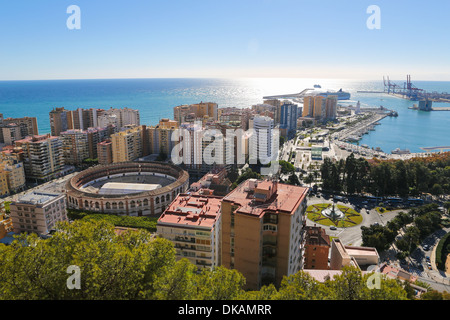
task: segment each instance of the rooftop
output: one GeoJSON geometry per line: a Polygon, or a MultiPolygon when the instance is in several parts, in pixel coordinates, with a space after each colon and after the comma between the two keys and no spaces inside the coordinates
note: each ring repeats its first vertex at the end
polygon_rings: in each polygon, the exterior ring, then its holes
{"type": "Polygon", "coordinates": [[[221,203],[222,197],[208,195],[196,193],[191,194],[179,194],[161,216],[158,220],[158,224],[173,224],[183,226],[200,227],[209,229],[213,228],[220,215],[221,203]]]}
{"type": "Polygon", "coordinates": [[[296,209],[305,198],[307,194],[308,189],[303,187],[289,185],[267,180],[263,181],[254,179],[249,179],[240,184],[237,188],[224,197],[224,201],[229,201],[237,204],[241,207],[236,210],[236,212],[250,215],[259,216],[266,211],[284,212],[290,214],[296,210],[296,209]]]}
{"type": "Polygon", "coordinates": [[[154,190],[162,187],[162,185],[160,184],[137,183],[132,183],[112,182],[106,182],[100,189],[98,193],[101,194],[130,194],[137,193],[154,190]]]}
{"type": "Polygon", "coordinates": [[[41,204],[41,205],[46,203],[52,201],[58,197],[62,195],[61,194],[45,192],[43,191],[36,190],[31,192],[30,192],[20,197],[15,201],[12,202],[15,204],[32,204],[36,205],[37,204],[41,204]]]}

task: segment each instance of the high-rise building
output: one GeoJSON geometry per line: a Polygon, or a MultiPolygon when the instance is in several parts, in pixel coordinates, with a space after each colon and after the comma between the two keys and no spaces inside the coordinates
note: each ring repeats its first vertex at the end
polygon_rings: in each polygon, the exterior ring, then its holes
{"type": "Polygon", "coordinates": [[[37,118],[35,117],[9,118],[11,117],[5,119],[1,122],[5,125],[14,123],[15,124],[21,127],[21,134],[22,138],[33,135],[38,135],[38,129],[37,118]]]}
{"type": "Polygon", "coordinates": [[[106,110],[93,108],[87,109],[78,108],[78,109],[67,112],[68,129],[77,129],[86,130],[91,127],[98,127],[98,119],[106,110]]]}
{"type": "Polygon", "coordinates": [[[144,156],[143,151],[143,126],[138,126],[133,128],[123,131],[111,135],[112,147],[113,161],[114,163],[132,161],[140,157],[144,156]]]}
{"type": "Polygon", "coordinates": [[[22,150],[22,154],[25,171],[25,175],[27,179],[34,179],[44,181],[48,181],[59,175],[61,170],[64,168],[64,160],[62,140],[58,137],[47,135],[41,135],[39,136],[30,136],[24,139],[15,142],[16,147],[20,147],[22,150]]]}
{"type": "Polygon", "coordinates": [[[80,129],[73,129],[59,133],[63,144],[63,148],[64,160],[66,164],[73,165],[81,165],[83,161],[89,157],[88,132],[80,129]]]}
{"type": "Polygon", "coordinates": [[[252,290],[258,290],[261,286],[272,283],[279,286],[283,277],[294,274],[303,268],[303,254],[302,249],[303,235],[303,228],[306,222],[305,218],[307,188],[282,184],[272,181],[259,181],[255,179],[250,179],[245,181],[223,198],[221,210],[222,216],[222,265],[230,269],[235,269],[242,273],[246,280],[246,288],[252,290]]]}
{"type": "Polygon", "coordinates": [[[60,107],[62,108],[54,108],[49,114],[50,119],[51,135],[54,136],[59,136],[61,132],[67,131],[68,130],[72,128],[69,125],[69,110],[64,109],[64,107],[60,107]]]}
{"type": "Polygon", "coordinates": [[[13,156],[5,154],[0,154],[0,172],[4,172],[6,175],[7,184],[8,190],[8,194],[14,193],[23,190],[25,187],[25,183],[26,183],[24,167],[22,162],[20,162],[13,156]]]}
{"type": "Polygon", "coordinates": [[[3,143],[7,145],[14,145],[14,141],[24,138],[21,133],[22,133],[21,127],[18,125],[14,123],[10,123],[8,124],[4,124],[0,125],[0,143],[3,143]]]}
{"type": "Polygon", "coordinates": [[[287,137],[292,139],[295,135],[297,129],[298,111],[298,107],[296,104],[288,103],[283,103],[280,108],[281,108],[280,119],[280,128],[286,130],[287,137]]]}
{"type": "Polygon", "coordinates": [[[201,121],[205,119],[218,120],[218,106],[216,103],[208,102],[202,102],[198,104],[184,105],[174,107],[174,119],[180,124],[187,122],[192,122],[200,120],[201,121]]]}
{"type": "Polygon", "coordinates": [[[320,119],[324,116],[325,112],[325,108],[326,98],[322,96],[315,96],[314,98],[314,102],[313,117],[317,119],[320,119]]]}
{"type": "Polygon", "coordinates": [[[147,127],[150,150],[149,151],[150,154],[163,154],[170,158],[173,149],[177,142],[172,141],[172,136],[175,131],[179,128],[178,122],[164,118],[160,120],[159,124],[156,126],[147,127]]]}
{"type": "Polygon", "coordinates": [[[335,120],[337,116],[337,106],[338,98],[337,96],[333,96],[331,95],[332,96],[327,96],[325,104],[325,118],[328,120],[335,120]]]}
{"type": "Polygon", "coordinates": [[[273,150],[275,145],[273,141],[274,135],[274,121],[271,117],[255,115],[249,122],[249,128],[254,130],[254,134],[250,138],[251,142],[249,148],[249,158],[252,163],[258,160],[263,164],[266,164],[273,160],[276,150],[273,150]]]}
{"type": "Polygon", "coordinates": [[[213,268],[220,265],[220,235],[221,197],[200,193],[184,194],[179,194],[159,218],[157,224],[157,234],[161,237],[169,240],[174,244],[177,259],[186,258],[200,269],[205,268],[213,268]]]}
{"type": "Polygon", "coordinates": [[[10,205],[11,216],[14,232],[18,233],[25,232],[31,232],[43,235],[48,234],[55,226],[58,221],[67,221],[66,204],[66,198],[65,194],[56,194],[38,190],[34,190],[34,191],[27,193],[16,200],[13,200],[10,205]]]}
{"type": "Polygon", "coordinates": [[[303,104],[302,117],[312,117],[319,121],[326,120],[332,120],[336,119],[337,115],[337,100],[338,102],[337,96],[330,95],[326,97],[320,96],[305,96],[303,100],[303,104]]]}
{"type": "Polygon", "coordinates": [[[98,116],[98,122],[96,126],[101,127],[106,127],[109,125],[114,125],[120,128],[123,128],[127,126],[140,126],[140,116],[139,111],[135,109],[125,108],[118,109],[116,108],[111,108],[106,110],[102,111],[101,115],[98,116]]]}
{"type": "Polygon", "coordinates": [[[275,111],[274,118],[275,124],[279,124],[280,123],[281,113],[281,109],[282,101],[277,99],[269,99],[263,101],[264,104],[271,105],[275,107],[275,111]]]}
{"type": "Polygon", "coordinates": [[[97,159],[98,157],[98,153],[97,144],[109,138],[111,134],[109,133],[111,132],[108,127],[100,128],[102,127],[91,127],[93,128],[88,128],[86,131],[88,143],[88,158],[93,159],[97,159]]]}
{"type": "Polygon", "coordinates": [[[112,147],[112,143],[111,139],[105,139],[107,140],[101,142],[97,144],[97,151],[98,163],[101,164],[109,164],[113,162],[112,147]]]}
{"type": "Polygon", "coordinates": [[[305,96],[303,100],[303,105],[302,116],[305,117],[313,117],[314,105],[314,96],[305,96]]]}

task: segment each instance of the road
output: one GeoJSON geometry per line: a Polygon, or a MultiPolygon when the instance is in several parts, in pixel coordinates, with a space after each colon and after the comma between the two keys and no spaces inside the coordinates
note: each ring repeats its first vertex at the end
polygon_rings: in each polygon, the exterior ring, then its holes
{"type": "MultiPolygon", "coordinates": [[[[374,209],[368,209],[362,208],[360,212],[364,220],[359,225],[351,227],[343,228],[337,228],[337,230],[332,230],[327,226],[324,227],[328,235],[332,237],[338,237],[346,245],[360,246],[362,243],[362,239],[361,226],[369,226],[376,223],[384,225],[389,221],[395,217],[400,211],[405,211],[401,209],[387,212],[381,215],[374,209]]],[[[332,203],[332,199],[326,199],[322,197],[317,197],[313,196],[308,199],[308,206],[313,204],[322,203],[332,203]]],[[[350,203],[337,202],[337,204],[348,206],[354,209],[356,208],[350,203]]],[[[314,222],[307,219],[307,225],[314,225],[314,222]]]]}
{"type": "MultiPolygon", "coordinates": [[[[406,264],[400,262],[396,256],[397,250],[393,244],[390,249],[380,253],[380,262],[387,262],[394,267],[401,268],[418,277],[418,280],[428,284],[435,290],[450,292],[450,277],[446,276],[444,272],[437,270],[434,261],[434,257],[433,253],[439,241],[446,233],[450,232],[450,228],[446,228],[437,231],[425,239],[417,249],[412,253],[410,258],[407,259],[406,264]],[[429,257],[433,268],[428,270],[427,257],[429,257]],[[428,245],[431,249],[425,250],[423,245],[428,245]]],[[[363,207],[360,212],[364,220],[358,226],[343,228],[337,228],[337,230],[331,230],[329,226],[318,225],[325,228],[327,234],[331,237],[337,237],[342,241],[344,245],[360,246],[362,242],[361,226],[369,226],[376,223],[384,225],[395,217],[400,212],[406,210],[395,210],[380,214],[375,209],[367,210],[363,207]]],[[[332,199],[327,199],[313,196],[308,199],[308,206],[313,204],[324,203],[332,203],[332,199]]],[[[353,204],[338,202],[336,203],[354,208],[353,204]]],[[[308,219],[306,225],[312,226],[316,223],[308,219]]]]}

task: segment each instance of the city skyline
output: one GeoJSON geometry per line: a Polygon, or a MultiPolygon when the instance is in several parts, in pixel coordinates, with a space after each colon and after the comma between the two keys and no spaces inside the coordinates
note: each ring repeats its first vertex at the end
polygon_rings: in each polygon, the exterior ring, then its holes
{"type": "Polygon", "coordinates": [[[392,79],[402,79],[406,73],[413,73],[416,80],[450,80],[450,59],[446,53],[450,45],[444,41],[450,23],[445,16],[450,4],[434,1],[426,2],[384,1],[313,2],[286,0],[275,1],[217,2],[194,1],[173,3],[140,1],[110,3],[105,1],[76,1],[80,11],[81,30],[70,30],[66,24],[71,15],[67,10],[74,1],[53,2],[45,0],[38,3],[8,2],[0,4],[0,28],[5,49],[0,54],[3,60],[9,62],[4,66],[0,80],[95,79],[128,78],[328,78],[379,79],[381,74],[390,74],[392,79]],[[380,8],[380,29],[368,29],[367,21],[371,15],[367,10],[373,4],[380,8]]]}

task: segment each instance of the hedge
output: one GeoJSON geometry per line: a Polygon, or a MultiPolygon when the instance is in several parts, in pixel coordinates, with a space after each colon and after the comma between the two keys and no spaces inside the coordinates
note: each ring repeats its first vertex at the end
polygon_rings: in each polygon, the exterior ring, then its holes
{"type": "Polygon", "coordinates": [[[435,260],[437,268],[441,270],[445,270],[445,266],[447,255],[449,252],[447,252],[447,248],[450,243],[450,233],[447,233],[439,242],[439,243],[436,249],[436,258],[435,260]]]}
{"type": "Polygon", "coordinates": [[[151,232],[156,232],[156,226],[158,217],[141,217],[121,215],[111,214],[107,214],[92,212],[87,212],[76,210],[68,209],[68,215],[69,219],[75,220],[79,219],[88,220],[105,220],[114,225],[115,226],[134,228],[140,228],[145,229],[151,232]]]}

